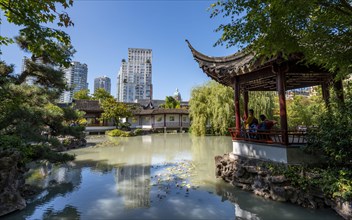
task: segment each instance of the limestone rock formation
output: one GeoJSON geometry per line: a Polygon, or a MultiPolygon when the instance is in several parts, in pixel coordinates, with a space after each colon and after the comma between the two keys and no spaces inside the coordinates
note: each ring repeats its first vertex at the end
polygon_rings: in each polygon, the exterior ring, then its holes
{"type": "MultiPolygon", "coordinates": [[[[318,187],[306,189],[302,189],[301,187],[296,187],[283,175],[279,175],[272,172],[263,164],[273,164],[276,162],[262,161],[264,160],[246,158],[231,154],[226,154],[223,156],[215,156],[216,172],[216,176],[219,177],[235,186],[254,193],[265,198],[277,201],[290,202],[308,208],[320,208],[328,206],[335,210],[339,215],[346,219],[352,219],[352,201],[346,201],[340,198],[326,198],[322,190],[318,187]]],[[[285,165],[281,164],[283,169],[285,165]]],[[[280,165],[277,162],[276,165],[280,165]]]]}
{"type": "Polygon", "coordinates": [[[26,201],[22,196],[20,192],[23,187],[24,187],[25,183],[24,175],[25,171],[25,165],[21,163],[21,156],[19,152],[15,150],[11,149],[6,149],[4,150],[0,149],[0,216],[4,215],[17,210],[20,210],[26,207],[26,201]]]}

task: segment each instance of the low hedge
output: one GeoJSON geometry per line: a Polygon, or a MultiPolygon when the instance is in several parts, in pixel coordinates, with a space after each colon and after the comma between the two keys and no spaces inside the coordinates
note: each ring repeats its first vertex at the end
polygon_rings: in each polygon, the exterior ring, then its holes
{"type": "Polygon", "coordinates": [[[108,135],[114,137],[128,137],[135,136],[130,132],[124,131],[117,129],[113,129],[115,130],[106,131],[106,135],[108,135]]]}

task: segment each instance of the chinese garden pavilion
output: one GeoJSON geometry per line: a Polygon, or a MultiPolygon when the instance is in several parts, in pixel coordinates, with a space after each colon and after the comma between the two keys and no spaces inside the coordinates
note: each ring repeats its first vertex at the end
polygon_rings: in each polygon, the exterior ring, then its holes
{"type": "MultiPolygon", "coordinates": [[[[274,56],[269,58],[261,56],[256,56],[254,52],[243,50],[231,55],[222,57],[211,57],[203,54],[194,49],[190,43],[186,40],[195,60],[199,63],[199,67],[212,79],[223,85],[232,87],[234,90],[235,116],[236,128],[231,130],[233,142],[237,142],[244,139],[241,135],[239,94],[243,94],[244,106],[244,116],[248,117],[248,91],[278,91],[280,110],[280,131],[271,131],[271,138],[270,142],[266,141],[265,143],[273,143],[285,147],[305,143],[304,137],[292,132],[288,131],[285,92],[289,90],[313,86],[321,86],[324,100],[328,105],[329,95],[329,87],[333,81],[332,74],[323,68],[312,65],[307,65],[302,62],[303,54],[293,54],[286,58],[280,56],[274,56]],[[276,132],[277,136],[272,134],[276,132]]],[[[333,83],[334,87],[342,89],[342,81],[333,83]]],[[[247,142],[258,142],[258,140],[250,140],[246,139],[247,142]]]]}

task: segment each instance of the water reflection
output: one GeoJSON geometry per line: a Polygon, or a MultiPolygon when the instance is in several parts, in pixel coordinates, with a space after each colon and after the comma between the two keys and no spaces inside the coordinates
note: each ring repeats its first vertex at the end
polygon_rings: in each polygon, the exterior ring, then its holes
{"type": "Polygon", "coordinates": [[[9,215],[4,219],[54,219],[59,218],[80,219],[154,219],[158,218],[169,219],[271,219],[275,218],[284,219],[295,219],[299,218],[322,219],[327,218],[332,219],[338,217],[331,211],[312,211],[295,206],[266,200],[249,193],[237,190],[220,180],[215,178],[214,156],[232,151],[231,137],[193,137],[186,134],[158,134],[128,138],[103,138],[99,136],[94,142],[100,144],[87,148],[73,150],[69,152],[78,156],[73,165],[58,167],[44,167],[42,172],[49,176],[41,180],[33,180],[36,184],[48,187],[43,194],[31,202],[25,210],[9,215]]]}
{"type": "Polygon", "coordinates": [[[28,178],[27,183],[41,187],[44,189],[39,195],[29,201],[26,208],[22,211],[13,213],[4,217],[4,219],[22,219],[26,218],[35,219],[48,219],[50,215],[50,217],[58,217],[68,216],[73,219],[79,219],[80,214],[76,207],[71,205],[64,206],[54,209],[51,207],[45,208],[41,208],[44,206],[66,197],[77,189],[81,183],[81,171],[67,166],[62,166],[58,167],[47,164],[42,164],[39,168],[34,170],[32,174],[36,176],[41,173],[46,178],[40,178],[34,179],[28,178]]]}
{"type": "Polygon", "coordinates": [[[64,209],[60,210],[61,211],[57,211],[50,209],[46,210],[43,215],[43,219],[53,219],[51,218],[60,219],[65,219],[68,215],[70,219],[80,219],[80,214],[77,210],[77,208],[69,205],[67,206],[65,206],[64,209]]]}
{"type": "Polygon", "coordinates": [[[150,192],[150,166],[145,166],[136,165],[134,166],[125,166],[121,167],[116,170],[116,184],[119,195],[123,196],[124,202],[124,206],[127,208],[146,208],[150,207],[150,200],[149,196],[150,192]]]}

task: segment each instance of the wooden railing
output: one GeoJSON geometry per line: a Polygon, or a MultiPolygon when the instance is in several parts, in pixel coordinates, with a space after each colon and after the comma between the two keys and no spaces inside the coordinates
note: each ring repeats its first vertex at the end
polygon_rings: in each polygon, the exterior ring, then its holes
{"type": "Polygon", "coordinates": [[[169,128],[180,128],[180,122],[166,122],[166,127],[169,128]]]}
{"type": "MultiPolygon", "coordinates": [[[[181,126],[180,127],[180,122],[166,122],[166,128],[180,128],[181,126]]],[[[165,126],[164,122],[159,123],[161,122],[157,123],[154,123],[153,128],[164,128],[164,124],[165,126]]],[[[189,122],[183,122],[182,124],[182,128],[188,128],[189,126],[189,122]]]]}
{"type": "MultiPolygon", "coordinates": [[[[281,130],[259,131],[255,132],[251,132],[248,130],[240,129],[242,130],[237,130],[234,128],[229,128],[229,131],[232,137],[232,140],[242,140],[252,142],[264,143],[269,144],[277,144],[286,145],[284,139],[283,141],[283,136],[285,132],[281,130]]],[[[307,133],[303,131],[288,131],[287,134],[288,139],[287,143],[288,145],[297,144],[306,144],[307,142],[307,138],[306,140],[307,133]]]]}

